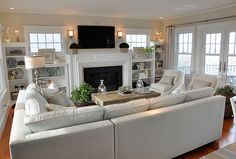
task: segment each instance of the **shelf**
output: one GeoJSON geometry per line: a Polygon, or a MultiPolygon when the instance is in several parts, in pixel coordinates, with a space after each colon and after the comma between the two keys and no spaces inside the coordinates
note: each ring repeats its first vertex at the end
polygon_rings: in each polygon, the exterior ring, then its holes
{"type": "Polygon", "coordinates": [[[18,81],[27,81],[27,79],[16,79],[10,80],[8,79],[9,82],[18,81]]]}
{"type": "Polygon", "coordinates": [[[17,68],[24,69],[25,69],[25,66],[16,66],[18,67],[10,68],[8,66],[8,70],[19,69],[17,68]]]}
{"type": "Polygon", "coordinates": [[[45,64],[44,68],[45,67],[65,67],[63,66],[67,65],[67,63],[59,63],[55,64],[45,64]]]}
{"type": "Polygon", "coordinates": [[[10,56],[6,56],[6,58],[18,58],[16,57],[25,58],[23,57],[27,55],[12,55],[14,56],[8,55],[10,56]]]}
{"type": "MultiPolygon", "coordinates": [[[[142,80],[148,79],[152,79],[152,77],[148,77],[144,78],[139,78],[142,80]]],[[[139,79],[132,79],[133,81],[137,81],[139,79]]]]}
{"type": "Polygon", "coordinates": [[[149,71],[153,70],[151,69],[142,69],[138,70],[133,70],[131,71],[135,72],[148,71],[149,71]]]}
{"type": "Polygon", "coordinates": [[[60,76],[56,76],[44,77],[38,77],[38,79],[43,79],[48,78],[46,79],[54,78],[58,78],[63,77],[64,79],[65,75],[58,75],[60,76]]]}
{"type": "Polygon", "coordinates": [[[151,59],[134,59],[132,60],[133,64],[135,62],[152,62],[156,60],[153,58],[151,59]]]}

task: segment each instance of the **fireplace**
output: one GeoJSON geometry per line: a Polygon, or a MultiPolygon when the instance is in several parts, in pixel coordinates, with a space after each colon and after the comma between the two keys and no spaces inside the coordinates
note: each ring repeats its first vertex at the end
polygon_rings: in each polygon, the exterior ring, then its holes
{"type": "Polygon", "coordinates": [[[95,87],[95,92],[97,92],[99,84],[100,84],[100,80],[104,80],[104,84],[106,87],[107,91],[111,91],[116,90],[121,86],[122,86],[122,66],[111,66],[109,67],[93,67],[85,68],[83,69],[84,73],[84,82],[89,83],[94,89],[95,87]]]}

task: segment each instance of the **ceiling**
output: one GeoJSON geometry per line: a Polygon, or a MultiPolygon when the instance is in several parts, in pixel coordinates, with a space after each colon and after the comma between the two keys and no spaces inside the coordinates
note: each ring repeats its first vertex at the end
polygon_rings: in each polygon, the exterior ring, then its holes
{"type": "Polygon", "coordinates": [[[70,15],[80,15],[99,16],[120,17],[124,18],[147,19],[158,19],[163,16],[166,19],[193,14],[209,11],[221,8],[229,7],[236,4],[236,0],[0,0],[0,11],[14,12],[37,13],[61,14],[70,15]],[[10,10],[10,7],[14,7],[14,10],[10,10]]]}

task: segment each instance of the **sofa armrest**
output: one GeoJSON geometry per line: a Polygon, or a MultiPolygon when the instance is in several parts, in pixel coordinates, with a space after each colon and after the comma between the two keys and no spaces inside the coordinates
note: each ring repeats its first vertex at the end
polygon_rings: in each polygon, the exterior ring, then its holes
{"type": "Polygon", "coordinates": [[[97,159],[114,159],[114,138],[113,125],[110,121],[106,120],[107,121],[102,121],[80,125],[73,126],[59,129],[41,132],[25,136],[25,140],[21,142],[14,142],[10,143],[10,147],[11,155],[12,159],[22,158],[27,159],[54,159],[52,158],[61,159],[97,159]]]}

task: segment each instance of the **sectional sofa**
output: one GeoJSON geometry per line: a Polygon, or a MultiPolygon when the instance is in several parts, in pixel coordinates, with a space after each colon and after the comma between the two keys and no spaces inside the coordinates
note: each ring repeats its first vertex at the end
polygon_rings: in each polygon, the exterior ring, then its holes
{"type": "MultiPolygon", "coordinates": [[[[102,107],[96,106],[80,108],[74,108],[73,112],[82,113],[86,112],[77,116],[72,116],[60,118],[57,117],[49,121],[43,121],[44,125],[37,124],[33,126],[25,126],[25,91],[21,91],[18,98],[15,110],[10,140],[10,151],[12,159],[165,159],[172,158],[201,146],[219,139],[221,135],[223,123],[225,97],[219,96],[212,96],[213,92],[212,88],[203,88],[203,89],[187,91],[180,94],[169,95],[155,98],[134,101],[102,107]],[[80,120],[79,124],[72,123],[68,124],[72,120],[80,120]],[[94,120],[89,119],[90,114],[94,120]],[[44,127],[47,123],[51,123],[49,125],[44,127]],[[63,125],[64,121],[68,126],[63,125]],[[53,128],[51,127],[53,122],[53,128]]],[[[49,112],[52,117],[53,113],[49,112]]]]}

